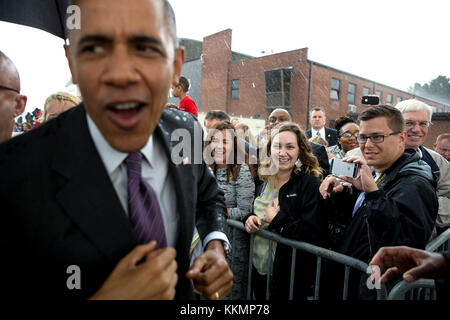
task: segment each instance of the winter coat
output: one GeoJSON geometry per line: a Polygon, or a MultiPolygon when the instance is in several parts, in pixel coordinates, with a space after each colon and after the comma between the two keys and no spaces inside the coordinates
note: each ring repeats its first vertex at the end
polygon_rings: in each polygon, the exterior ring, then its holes
{"type": "MultiPolygon", "coordinates": [[[[438,208],[438,202],[435,189],[436,185],[430,167],[416,153],[406,149],[404,154],[385,172],[386,175],[378,185],[379,190],[367,193],[362,204],[356,212],[345,232],[339,246],[340,252],[368,263],[378,250],[384,246],[397,246],[401,245],[424,249],[429,239],[436,219],[438,208]]],[[[340,208],[351,214],[357,198],[360,192],[354,188],[350,189],[346,188],[346,192],[334,195],[340,208]]],[[[361,281],[361,283],[366,283],[367,274],[361,281]]],[[[361,289],[366,290],[365,285],[360,285],[361,289]]]]}

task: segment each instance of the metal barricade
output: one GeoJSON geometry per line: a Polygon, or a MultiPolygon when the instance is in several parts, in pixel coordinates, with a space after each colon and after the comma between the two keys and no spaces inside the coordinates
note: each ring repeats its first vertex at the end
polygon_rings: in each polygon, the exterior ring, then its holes
{"type": "MultiPolygon", "coordinates": [[[[388,300],[436,300],[436,293],[435,284],[434,280],[428,279],[420,279],[414,282],[409,283],[403,280],[396,284],[389,293],[388,300]]],[[[439,252],[448,251],[450,247],[450,228],[428,243],[425,249],[426,251],[435,252],[439,252]]]]}
{"type": "MultiPolygon", "coordinates": [[[[252,289],[251,291],[252,277],[253,246],[255,234],[269,240],[269,252],[272,252],[272,243],[276,242],[292,247],[292,252],[290,278],[289,299],[293,300],[296,256],[297,250],[309,253],[316,256],[317,261],[316,266],[316,275],[314,289],[314,295],[311,299],[318,300],[320,291],[320,284],[322,268],[322,260],[325,259],[333,261],[344,266],[344,278],[342,300],[348,300],[348,291],[350,268],[360,271],[365,274],[369,267],[367,263],[351,257],[320,247],[308,243],[285,238],[275,233],[262,229],[255,233],[250,235],[250,244],[248,276],[247,300],[252,300],[252,289]]],[[[228,226],[233,228],[232,247],[234,247],[235,237],[234,238],[235,230],[237,229],[245,232],[244,224],[240,221],[228,219],[228,226]]],[[[387,296],[386,287],[381,283],[381,288],[377,290],[377,300],[385,300],[387,296]]],[[[269,266],[266,290],[266,298],[269,298],[269,288],[272,259],[271,254],[269,254],[269,266]]]]}

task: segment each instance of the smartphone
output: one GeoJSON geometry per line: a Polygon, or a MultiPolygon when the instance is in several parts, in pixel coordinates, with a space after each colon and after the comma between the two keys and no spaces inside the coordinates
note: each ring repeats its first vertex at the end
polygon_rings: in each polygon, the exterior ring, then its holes
{"type": "Polygon", "coordinates": [[[359,170],[359,165],[355,163],[347,162],[345,162],[340,159],[331,158],[331,162],[330,167],[331,174],[335,175],[336,176],[342,175],[347,177],[356,178],[358,174],[359,170]]]}
{"type": "Polygon", "coordinates": [[[369,96],[363,96],[362,99],[361,103],[363,104],[372,105],[378,105],[379,103],[379,97],[377,96],[367,95],[369,96]]]}

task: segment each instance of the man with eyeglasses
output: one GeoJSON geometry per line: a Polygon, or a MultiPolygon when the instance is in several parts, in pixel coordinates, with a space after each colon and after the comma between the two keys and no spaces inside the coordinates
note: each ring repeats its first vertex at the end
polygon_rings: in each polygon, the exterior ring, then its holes
{"type": "Polygon", "coordinates": [[[18,71],[13,62],[0,50],[0,143],[10,139],[14,128],[15,118],[24,112],[27,99],[27,97],[20,94],[20,80],[18,71]]]}
{"type": "MultiPolygon", "coordinates": [[[[430,167],[420,159],[419,155],[411,150],[405,150],[406,133],[404,129],[404,121],[400,111],[389,105],[378,105],[367,109],[359,116],[360,124],[360,132],[358,136],[358,142],[364,158],[356,157],[345,158],[344,161],[359,165],[359,172],[356,178],[338,177],[352,184],[352,188],[345,186],[332,176],[327,177],[322,183],[319,190],[324,199],[332,197],[342,212],[353,216],[338,246],[338,251],[368,263],[378,249],[384,246],[406,245],[412,247],[423,249],[430,238],[438,208],[433,176],[430,167]]],[[[368,290],[366,285],[367,275],[351,279],[349,290],[350,298],[371,299],[376,298],[376,292],[368,290]]]]}
{"type": "Polygon", "coordinates": [[[395,106],[402,114],[405,120],[406,138],[406,148],[414,149],[418,153],[422,160],[426,162],[431,168],[435,176],[437,183],[436,191],[438,196],[439,205],[439,209],[436,221],[435,231],[433,230],[432,239],[450,226],[450,163],[438,153],[433,150],[423,146],[427,136],[431,121],[433,111],[431,107],[421,101],[414,99],[410,99],[400,102],[395,106]]]}

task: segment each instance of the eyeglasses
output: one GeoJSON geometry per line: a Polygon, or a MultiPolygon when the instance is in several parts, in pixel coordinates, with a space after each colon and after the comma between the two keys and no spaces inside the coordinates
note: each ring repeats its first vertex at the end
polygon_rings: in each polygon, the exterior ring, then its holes
{"type": "Polygon", "coordinates": [[[344,138],[349,138],[353,136],[356,138],[358,138],[359,132],[352,133],[348,132],[346,132],[340,135],[340,136],[344,138]]]}
{"type": "Polygon", "coordinates": [[[13,91],[19,94],[20,94],[20,91],[16,89],[9,87],[1,85],[0,84],[0,89],[3,89],[13,91]]]}
{"type": "Polygon", "coordinates": [[[430,121],[416,121],[418,122],[412,121],[405,121],[405,127],[409,128],[414,127],[417,125],[418,125],[422,128],[426,128],[432,125],[432,122],[430,121]]]}
{"type": "Polygon", "coordinates": [[[369,138],[372,143],[380,143],[384,142],[385,137],[386,137],[399,134],[402,133],[399,131],[397,132],[393,132],[389,134],[380,134],[369,136],[359,135],[357,136],[357,140],[359,144],[365,144],[369,138]]]}

